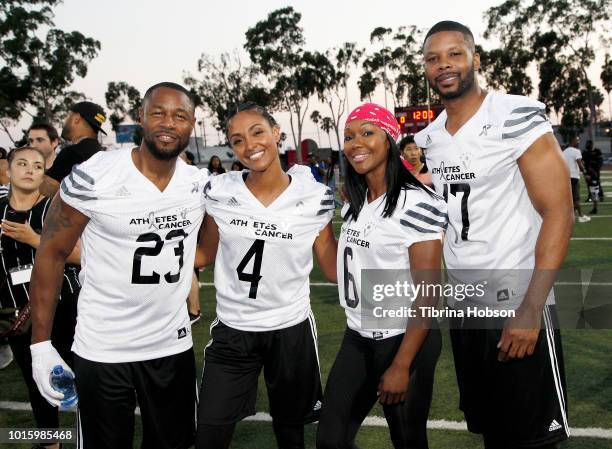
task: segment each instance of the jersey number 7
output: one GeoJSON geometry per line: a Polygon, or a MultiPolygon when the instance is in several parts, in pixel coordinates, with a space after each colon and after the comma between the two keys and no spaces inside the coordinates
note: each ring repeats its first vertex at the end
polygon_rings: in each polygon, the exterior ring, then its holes
{"type": "MultiPolygon", "coordinates": [[[[461,207],[462,224],[461,239],[466,242],[468,239],[469,228],[470,226],[468,208],[468,200],[470,193],[471,189],[469,184],[465,183],[460,183],[458,184],[450,184],[450,193],[454,196],[456,196],[458,192],[462,192],[461,207]]],[[[449,184],[444,184],[443,196],[445,201],[448,203],[449,188],[449,184]]]]}

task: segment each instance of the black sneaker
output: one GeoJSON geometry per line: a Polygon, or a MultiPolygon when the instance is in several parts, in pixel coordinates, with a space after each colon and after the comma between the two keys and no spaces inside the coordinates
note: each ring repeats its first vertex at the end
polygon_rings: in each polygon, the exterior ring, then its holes
{"type": "Polygon", "coordinates": [[[597,209],[592,209],[589,213],[589,215],[596,215],[598,213],[597,209]]]}

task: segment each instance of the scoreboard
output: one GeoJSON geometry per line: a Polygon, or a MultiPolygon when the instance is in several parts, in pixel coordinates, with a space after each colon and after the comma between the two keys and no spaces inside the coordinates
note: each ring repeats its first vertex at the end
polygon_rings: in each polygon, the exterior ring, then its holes
{"type": "Polygon", "coordinates": [[[441,113],[444,109],[444,105],[432,105],[430,106],[421,106],[399,107],[395,107],[395,115],[400,125],[400,130],[402,134],[414,134],[423,129],[441,113]]]}

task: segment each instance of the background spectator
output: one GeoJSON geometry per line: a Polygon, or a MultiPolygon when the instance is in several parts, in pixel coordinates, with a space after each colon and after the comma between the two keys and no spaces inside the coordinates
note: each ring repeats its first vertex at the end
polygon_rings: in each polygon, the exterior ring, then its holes
{"type": "MultiPolygon", "coordinates": [[[[1,244],[3,250],[1,254],[3,274],[6,280],[0,289],[0,302],[3,312],[13,310],[17,313],[10,328],[6,333],[16,362],[21,372],[28,391],[29,398],[38,428],[57,428],[59,424],[57,408],[49,404],[40,394],[32,376],[32,362],[30,350],[31,333],[29,316],[30,308],[28,292],[29,280],[36,251],[40,243],[40,234],[52,199],[43,197],[39,191],[44,175],[45,162],[43,153],[37,149],[29,147],[14,149],[9,155],[9,174],[11,182],[11,192],[9,197],[0,200],[0,213],[3,218],[1,244]]],[[[64,280],[53,325],[52,338],[54,344],[64,359],[70,364],[72,363],[71,347],[76,323],[76,304],[80,287],[78,280],[78,269],[73,265],[66,265],[64,272],[64,280]]],[[[80,263],[80,249],[78,245],[67,260],[73,263],[80,263]]],[[[57,449],[60,445],[49,441],[53,445],[44,447],[57,449]]]]}
{"type": "Polygon", "coordinates": [[[47,170],[51,168],[56,158],[56,151],[60,143],[60,139],[56,129],[51,125],[47,123],[35,123],[28,129],[27,136],[28,146],[39,149],[45,155],[45,169],[47,170]]]}
{"type": "MultiPolygon", "coordinates": [[[[592,178],[597,180],[598,193],[599,201],[604,201],[604,193],[601,185],[600,172],[603,165],[603,158],[601,150],[594,148],[593,142],[592,140],[588,140],[585,147],[585,150],[582,155],[586,171],[592,175],[592,178]]],[[[590,188],[586,202],[596,201],[596,198],[592,198],[591,190],[590,188]]],[[[598,208],[594,207],[595,211],[598,208]]]]}
{"type": "Polygon", "coordinates": [[[88,160],[91,156],[102,149],[97,137],[99,132],[106,134],[101,127],[107,118],[103,109],[95,103],[84,101],[73,105],[64,123],[61,137],[72,144],[62,149],[51,167],[47,172],[40,189],[41,193],[50,198],[56,193],[63,178],[69,174],[73,166],[88,160]]]}
{"type": "Polygon", "coordinates": [[[571,186],[575,214],[578,222],[582,223],[590,221],[590,217],[583,215],[581,211],[579,187],[580,177],[580,172],[584,173],[585,171],[582,159],[582,154],[578,148],[578,138],[574,137],[571,141],[569,146],[564,149],[563,153],[570,172],[571,186]]]}
{"type": "Polygon", "coordinates": [[[211,175],[217,175],[225,173],[226,171],[222,166],[221,161],[219,157],[215,155],[213,155],[210,160],[208,165],[208,169],[211,175]]]}
{"type": "Polygon", "coordinates": [[[422,183],[430,187],[433,185],[431,176],[426,165],[424,155],[422,150],[414,141],[414,136],[408,135],[401,140],[399,146],[403,159],[410,164],[411,167],[407,167],[412,174],[422,183]]]}
{"type": "Polygon", "coordinates": [[[232,163],[231,170],[232,171],[240,171],[244,170],[244,165],[239,161],[235,161],[232,163]]]}

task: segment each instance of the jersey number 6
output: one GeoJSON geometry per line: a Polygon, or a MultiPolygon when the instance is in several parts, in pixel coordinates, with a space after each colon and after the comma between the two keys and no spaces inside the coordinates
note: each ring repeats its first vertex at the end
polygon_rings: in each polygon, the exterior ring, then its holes
{"type": "MultiPolygon", "coordinates": [[[[140,247],[135,250],[133,259],[132,284],[160,284],[161,275],[153,271],[151,275],[141,275],[142,258],[145,256],[157,256],[161,253],[164,243],[163,239],[158,234],[152,233],[146,233],[141,235],[137,238],[137,242],[155,242],[155,247],[140,247]]],[[[182,229],[176,229],[169,232],[164,239],[167,241],[179,237],[184,237],[178,243],[174,250],[175,255],[179,258],[179,271],[175,274],[169,272],[164,275],[166,282],[170,283],[174,283],[178,282],[183,264],[184,247],[183,240],[187,237],[187,233],[182,229]]]]}
{"type": "Polygon", "coordinates": [[[345,302],[349,308],[356,308],[359,303],[359,298],[353,274],[349,272],[348,265],[348,258],[353,259],[353,253],[352,248],[347,246],[344,251],[343,258],[344,290],[345,302]],[[354,299],[350,299],[349,288],[349,284],[352,284],[352,287],[354,299]]]}

